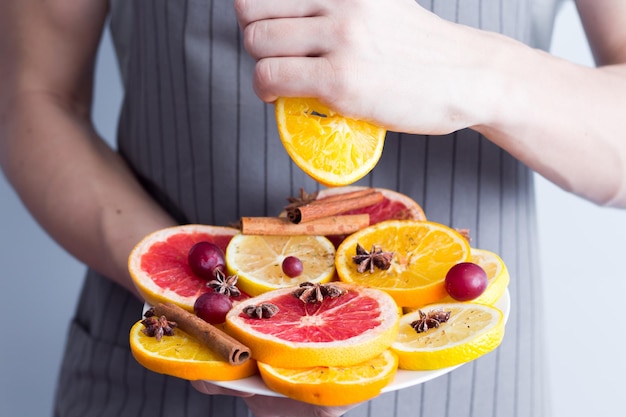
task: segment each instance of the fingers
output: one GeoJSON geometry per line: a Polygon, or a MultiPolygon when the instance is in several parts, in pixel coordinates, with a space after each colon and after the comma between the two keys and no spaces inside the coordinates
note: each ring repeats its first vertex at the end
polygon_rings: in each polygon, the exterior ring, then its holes
{"type": "MultiPolygon", "coordinates": [[[[332,49],[336,48],[338,33],[346,29],[337,26],[340,21],[330,16],[330,10],[326,6],[327,0],[235,0],[238,18],[243,31],[243,40],[246,50],[257,62],[254,78],[255,93],[264,101],[273,102],[278,96],[304,96],[319,97],[324,95],[322,89],[329,91],[334,83],[333,73],[328,56],[332,55],[332,49]]],[[[335,6],[334,13],[339,13],[335,6]]]]}
{"type": "Polygon", "coordinates": [[[255,416],[260,417],[281,417],[288,416],[311,417],[339,417],[359,404],[340,407],[320,407],[286,398],[278,397],[270,397],[257,395],[252,397],[245,398],[246,403],[255,416]]]}
{"type": "Polygon", "coordinates": [[[206,381],[191,381],[191,384],[195,389],[204,394],[211,395],[226,395],[242,397],[250,397],[255,395],[253,394],[247,393],[226,388],[224,388],[206,381]]]}
{"type": "Polygon", "coordinates": [[[333,84],[333,72],[328,59],[321,57],[285,57],[281,58],[268,58],[260,60],[256,66],[253,80],[255,92],[262,101],[273,102],[278,96],[289,97],[321,97],[326,96],[326,90],[328,86],[333,84]]]}
{"type": "Polygon", "coordinates": [[[239,23],[242,29],[251,23],[260,20],[296,17],[307,17],[320,15],[324,11],[323,0],[234,0],[234,6],[238,17],[239,23]]]}
{"type": "Polygon", "coordinates": [[[323,16],[305,17],[259,20],[249,24],[243,29],[244,45],[249,54],[257,60],[266,57],[301,56],[318,56],[328,52],[329,40],[332,36],[332,27],[329,23],[329,19],[323,16]]]}
{"type": "Polygon", "coordinates": [[[339,417],[359,404],[341,407],[321,407],[282,397],[272,397],[252,394],[224,388],[206,381],[191,381],[191,385],[201,393],[209,395],[226,395],[242,397],[250,409],[256,417],[281,417],[288,416],[311,417],[339,417]]]}

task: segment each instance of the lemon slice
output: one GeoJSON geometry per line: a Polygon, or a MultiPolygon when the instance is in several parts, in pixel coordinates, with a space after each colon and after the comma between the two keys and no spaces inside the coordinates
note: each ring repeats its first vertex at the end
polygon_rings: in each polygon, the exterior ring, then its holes
{"type": "Polygon", "coordinates": [[[421,309],[405,315],[401,318],[398,338],[392,346],[392,350],[399,355],[399,368],[409,370],[434,370],[462,364],[474,360],[499,346],[504,336],[504,326],[505,322],[503,313],[497,308],[487,305],[475,303],[441,303],[427,306],[421,309]],[[420,333],[415,330],[411,324],[420,319],[420,312],[427,314],[437,310],[450,312],[449,320],[420,333]]]}
{"type": "Polygon", "coordinates": [[[246,293],[253,296],[275,289],[296,286],[303,282],[322,283],[330,281],[334,276],[335,271],[334,264],[335,250],[334,246],[327,238],[320,236],[270,236],[238,234],[232,238],[226,250],[226,263],[230,275],[238,275],[238,286],[246,293]],[[303,270],[301,274],[295,277],[289,277],[282,271],[282,261],[289,256],[294,256],[300,259],[303,265],[303,270]]]}
{"type": "MultiPolygon", "coordinates": [[[[484,249],[471,248],[471,262],[481,266],[485,271],[487,276],[488,282],[486,289],[481,295],[470,302],[493,305],[502,297],[506,290],[510,280],[510,276],[507,268],[504,262],[496,253],[484,249]]],[[[448,295],[439,302],[449,302],[453,303],[457,301],[448,295]]],[[[408,307],[403,310],[408,313],[416,310],[420,307],[408,307]]]]}
{"type": "Polygon", "coordinates": [[[498,301],[506,291],[510,280],[510,276],[507,267],[501,258],[496,254],[487,250],[472,248],[471,253],[472,261],[482,267],[486,272],[488,280],[488,285],[484,292],[472,302],[492,305],[498,301]]]}

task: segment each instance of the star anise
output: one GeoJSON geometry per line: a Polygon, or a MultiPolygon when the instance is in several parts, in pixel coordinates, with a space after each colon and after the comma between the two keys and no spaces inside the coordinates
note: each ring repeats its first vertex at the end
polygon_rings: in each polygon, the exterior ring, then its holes
{"type": "Polygon", "coordinates": [[[382,270],[386,270],[390,268],[392,259],[394,255],[394,252],[384,252],[379,245],[373,245],[371,251],[366,250],[357,242],[356,251],[356,255],[352,257],[353,261],[357,264],[357,272],[363,273],[368,270],[372,274],[377,267],[382,270]]]}
{"type": "Polygon", "coordinates": [[[310,203],[316,200],[318,195],[318,191],[312,193],[308,193],[302,188],[300,188],[300,193],[298,197],[288,197],[287,200],[290,204],[285,207],[285,210],[289,211],[290,210],[310,203]]]}
{"type": "Polygon", "coordinates": [[[226,295],[230,297],[237,297],[242,294],[236,285],[238,279],[238,275],[226,276],[220,269],[216,269],[216,279],[208,282],[207,286],[211,288],[216,292],[226,295]]]}
{"type": "Polygon", "coordinates": [[[291,293],[305,303],[309,303],[322,302],[326,298],[335,298],[343,295],[346,291],[338,286],[330,284],[324,284],[305,282],[300,284],[298,288],[291,293]]]}
{"type": "Polygon", "coordinates": [[[269,303],[259,303],[261,304],[254,305],[252,304],[245,307],[242,310],[243,313],[252,318],[259,318],[257,319],[269,318],[273,316],[279,312],[279,308],[275,304],[269,303]]]}
{"type": "Polygon", "coordinates": [[[445,311],[441,309],[436,309],[425,313],[421,310],[418,310],[420,318],[410,323],[410,326],[414,328],[418,334],[426,331],[432,328],[437,328],[443,323],[447,322],[450,317],[450,311],[445,311]]]}
{"type": "Polygon", "coordinates": [[[160,341],[164,335],[166,336],[170,336],[174,335],[174,328],[177,327],[177,323],[172,321],[168,321],[166,317],[164,316],[157,317],[154,313],[154,310],[150,309],[145,314],[146,318],[142,320],[142,324],[146,327],[141,331],[148,336],[155,337],[157,341],[160,341]]]}

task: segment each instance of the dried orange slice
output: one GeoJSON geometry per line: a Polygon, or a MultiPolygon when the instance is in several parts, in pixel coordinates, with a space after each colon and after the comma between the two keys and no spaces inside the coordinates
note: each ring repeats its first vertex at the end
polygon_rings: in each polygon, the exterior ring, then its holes
{"type": "Polygon", "coordinates": [[[407,307],[425,305],[444,299],[447,295],[444,284],[446,274],[453,265],[470,260],[470,246],[466,239],[454,229],[438,223],[427,221],[401,220],[391,220],[378,223],[348,236],[337,249],[335,264],[340,280],[383,290],[390,294],[400,306],[407,307]],[[377,268],[372,271],[358,272],[353,257],[356,253],[357,242],[368,251],[375,246],[386,252],[394,252],[389,269],[385,270],[377,268]]]}
{"type": "Polygon", "coordinates": [[[399,368],[409,370],[428,370],[439,369],[462,364],[473,360],[493,350],[500,345],[504,335],[504,326],[505,322],[503,314],[499,309],[486,305],[474,303],[441,303],[427,306],[422,309],[405,315],[401,318],[398,339],[392,346],[392,350],[399,356],[399,368]],[[451,312],[448,320],[419,334],[410,324],[420,319],[420,311],[425,314],[438,310],[451,312]]]}
{"type": "Polygon", "coordinates": [[[294,288],[275,290],[250,299],[233,307],[226,317],[226,331],[250,348],[254,359],[277,367],[294,368],[321,366],[352,366],[376,357],[390,346],[396,338],[399,315],[399,310],[393,299],[385,292],[342,283],[329,284],[344,290],[343,295],[336,297],[324,297],[321,302],[304,302],[294,294],[294,288]],[[259,306],[263,304],[272,304],[277,307],[277,313],[269,318],[260,318],[250,317],[242,311],[248,306],[259,306]]]}
{"type": "Polygon", "coordinates": [[[140,320],[131,327],[130,334],[130,345],[131,351],[136,360],[144,367],[157,373],[165,374],[189,380],[210,380],[221,381],[241,379],[253,375],[257,372],[257,366],[255,360],[249,360],[240,365],[232,365],[225,361],[216,353],[182,330],[176,328],[173,336],[163,336],[160,341],[153,337],[145,335],[142,331],[144,327],[140,320]]]}
{"type": "Polygon", "coordinates": [[[320,236],[271,236],[238,234],[232,238],[226,250],[226,263],[230,275],[238,275],[238,287],[246,293],[254,296],[264,292],[280,288],[296,286],[303,282],[325,283],[331,280],[334,276],[335,270],[334,265],[335,247],[327,238],[320,236]],[[287,276],[282,269],[282,261],[289,256],[294,256],[300,259],[303,265],[303,270],[300,275],[293,277],[287,276]]]}
{"type": "Polygon", "coordinates": [[[313,178],[325,185],[334,186],[351,184],[364,176],[375,167],[382,153],[386,130],[367,122],[343,117],[315,99],[307,98],[279,98],[275,104],[275,114],[280,138],[287,152],[297,166],[313,178]]]}
{"type": "Polygon", "coordinates": [[[397,356],[389,350],[385,350],[382,354],[365,362],[353,366],[297,368],[281,368],[262,363],[258,363],[260,374],[265,384],[271,389],[286,396],[300,401],[323,406],[339,406],[353,404],[371,399],[380,394],[381,390],[390,383],[395,375],[398,365],[397,356]]]}

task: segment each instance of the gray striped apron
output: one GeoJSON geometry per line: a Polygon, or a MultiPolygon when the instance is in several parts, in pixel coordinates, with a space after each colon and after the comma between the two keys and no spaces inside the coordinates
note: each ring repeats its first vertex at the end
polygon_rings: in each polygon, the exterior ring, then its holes
{"type": "MultiPolygon", "coordinates": [[[[244,51],[231,0],[111,0],[111,27],[126,91],[119,126],[118,148],[148,191],[180,222],[228,225],[243,215],[274,215],[282,209],[286,197],[297,194],[301,186],[310,192],[319,186],[291,163],[277,136],[272,106],[263,104],[252,92],[251,73],[254,62],[244,51]]],[[[470,228],[473,246],[494,251],[502,256],[511,272],[512,310],[504,342],[499,349],[447,375],[421,385],[382,395],[345,414],[350,417],[452,417],[474,416],[507,417],[546,416],[547,401],[541,324],[541,296],[537,258],[532,173],[515,159],[470,129],[437,138],[389,132],[381,162],[360,184],[388,188],[410,195],[423,206],[429,219],[460,228],[470,228]]],[[[54,414],[59,417],[124,416],[201,416],[230,417],[251,415],[241,399],[199,394],[185,381],[151,373],[137,364],[129,353],[128,330],[141,314],[142,303],[120,287],[89,270],[71,327],[59,379],[54,414]]],[[[548,47],[557,0],[419,0],[420,4],[446,19],[505,34],[538,48],[548,47]]],[[[416,99],[415,112],[421,105],[416,99]]]]}

